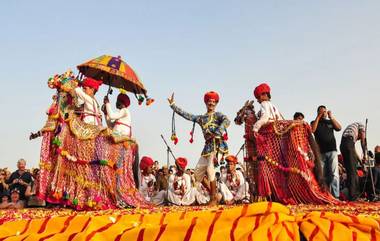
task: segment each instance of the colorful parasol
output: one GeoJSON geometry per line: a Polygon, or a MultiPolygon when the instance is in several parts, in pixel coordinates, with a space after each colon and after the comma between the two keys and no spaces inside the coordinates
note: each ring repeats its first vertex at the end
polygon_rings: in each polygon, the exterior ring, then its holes
{"type": "Polygon", "coordinates": [[[146,97],[146,90],[144,86],[134,71],[127,63],[122,60],[120,56],[116,57],[106,55],[101,56],[84,63],[77,66],[78,69],[83,75],[100,80],[105,84],[131,92],[137,94],[144,94],[146,97]]]}

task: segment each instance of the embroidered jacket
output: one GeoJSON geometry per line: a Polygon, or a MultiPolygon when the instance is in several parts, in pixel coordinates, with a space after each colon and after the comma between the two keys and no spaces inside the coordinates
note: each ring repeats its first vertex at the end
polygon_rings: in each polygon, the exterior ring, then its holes
{"type": "Polygon", "coordinates": [[[202,156],[208,156],[213,153],[216,155],[219,153],[224,154],[228,154],[228,147],[226,142],[223,138],[223,134],[225,133],[227,128],[229,127],[230,123],[229,119],[223,114],[219,112],[215,112],[211,114],[195,115],[189,113],[183,110],[177,106],[173,103],[171,107],[175,112],[184,118],[195,123],[199,124],[202,130],[205,140],[205,145],[202,152],[202,156]],[[212,138],[209,137],[212,136],[212,138]]]}

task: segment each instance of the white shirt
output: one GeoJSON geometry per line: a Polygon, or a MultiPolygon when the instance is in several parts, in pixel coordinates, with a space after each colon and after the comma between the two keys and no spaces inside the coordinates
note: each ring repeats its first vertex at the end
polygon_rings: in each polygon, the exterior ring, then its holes
{"type": "Polygon", "coordinates": [[[258,121],[254,124],[253,129],[254,132],[258,132],[261,127],[266,124],[270,122],[272,122],[276,120],[283,120],[283,118],[282,116],[276,107],[269,101],[265,101],[261,102],[261,108],[259,112],[258,113],[258,121]]]}
{"type": "Polygon", "coordinates": [[[107,118],[114,123],[113,132],[118,135],[129,136],[130,138],[132,134],[131,129],[131,117],[130,112],[128,108],[123,108],[119,111],[115,112],[112,111],[110,103],[106,103],[107,118]]]}
{"type": "Polygon", "coordinates": [[[75,89],[75,93],[77,97],[78,103],[76,104],[80,105],[84,105],[84,110],[83,117],[82,121],[89,124],[102,126],[102,122],[101,118],[102,116],[100,110],[100,108],[95,98],[88,95],[80,88],[78,87],[76,88],[75,89]]]}
{"type": "Polygon", "coordinates": [[[148,176],[141,175],[141,180],[139,189],[141,194],[144,196],[145,200],[150,201],[152,201],[149,199],[155,195],[155,191],[154,189],[155,185],[154,184],[156,181],[155,177],[153,174],[149,174],[148,176]],[[149,182],[152,182],[153,184],[152,186],[148,186],[149,182]]]}

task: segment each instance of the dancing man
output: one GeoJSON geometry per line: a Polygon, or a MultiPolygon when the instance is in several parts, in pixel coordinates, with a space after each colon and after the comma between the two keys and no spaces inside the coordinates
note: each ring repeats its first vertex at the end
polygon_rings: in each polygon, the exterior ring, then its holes
{"type": "Polygon", "coordinates": [[[174,92],[168,100],[170,105],[174,112],[175,112],[184,118],[195,123],[198,123],[202,129],[205,140],[205,144],[200,158],[195,169],[195,177],[197,182],[201,182],[205,174],[207,173],[210,184],[210,194],[211,198],[209,204],[211,206],[217,204],[215,172],[214,163],[217,162],[219,152],[222,156],[228,153],[228,147],[225,139],[227,139],[225,134],[230,122],[228,118],[223,114],[214,110],[219,101],[219,95],[213,91],[209,91],[204,96],[204,102],[207,109],[207,113],[200,115],[194,115],[186,112],[177,106],[175,105],[174,96],[174,92]]]}

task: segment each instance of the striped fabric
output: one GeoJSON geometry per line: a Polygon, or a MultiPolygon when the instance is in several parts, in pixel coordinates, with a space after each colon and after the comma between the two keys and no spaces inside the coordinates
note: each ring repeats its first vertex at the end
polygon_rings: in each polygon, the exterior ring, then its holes
{"type": "MultiPolygon", "coordinates": [[[[380,239],[380,220],[378,215],[370,216],[345,214],[333,212],[313,211],[305,213],[292,213],[290,209],[278,203],[262,202],[249,205],[236,206],[231,208],[215,207],[202,210],[170,209],[163,212],[152,212],[148,210],[135,210],[135,213],[126,214],[121,210],[114,210],[101,213],[74,213],[70,215],[59,217],[52,215],[29,220],[25,219],[3,222],[0,226],[0,240],[22,240],[29,241],[65,240],[76,241],[80,240],[91,241],[115,240],[142,241],[146,240],[155,241],[197,241],[246,240],[251,241],[255,240],[270,241],[300,241],[300,231],[307,240],[311,241],[330,240],[328,241],[349,240],[355,241],[366,240],[375,241],[380,239]]],[[[39,209],[34,212],[41,212],[39,209]]]]}
{"type": "Polygon", "coordinates": [[[357,122],[350,124],[344,131],[342,135],[344,137],[349,137],[353,138],[353,141],[356,142],[358,140],[359,132],[363,132],[365,131],[365,127],[362,123],[358,122],[357,122]]]}

